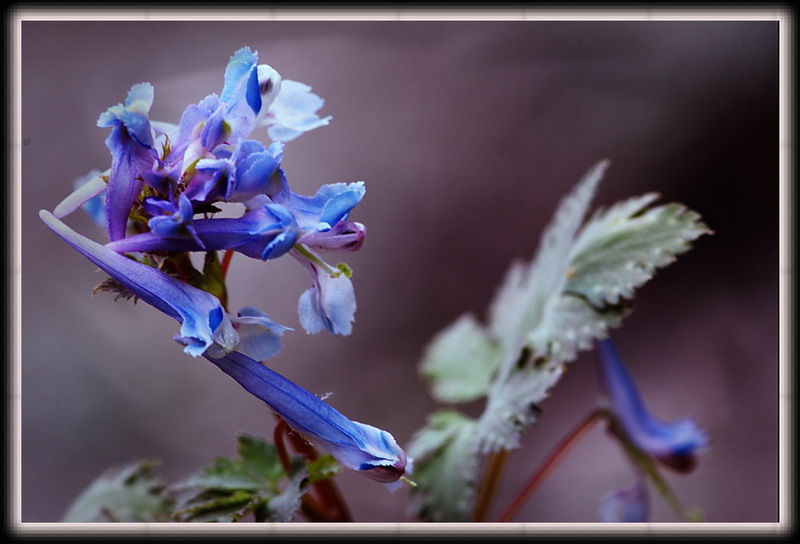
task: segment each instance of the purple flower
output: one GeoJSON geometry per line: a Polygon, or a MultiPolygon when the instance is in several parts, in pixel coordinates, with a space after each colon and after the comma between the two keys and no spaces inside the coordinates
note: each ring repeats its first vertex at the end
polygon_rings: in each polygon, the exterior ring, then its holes
{"type": "Polygon", "coordinates": [[[193,206],[185,194],[180,194],[177,205],[170,201],[151,197],[145,199],[143,203],[145,208],[153,217],[149,220],[148,224],[152,232],[161,237],[167,238],[190,239],[197,243],[201,248],[206,249],[203,243],[199,238],[193,223],[193,206]]]}
{"type": "Polygon", "coordinates": [[[197,174],[190,183],[186,193],[190,199],[200,202],[208,202],[222,200],[228,202],[246,202],[259,195],[265,195],[278,202],[285,199],[273,198],[282,194],[288,194],[288,186],[284,173],[279,167],[284,145],[276,142],[267,149],[257,140],[241,140],[231,153],[224,149],[216,151],[215,158],[206,158],[198,160],[196,164],[197,174]]]}
{"type": "Polygon", "coordinates": [[[610,400],[611,410],[628,439],[641,450],[651,455],[663,464],[680,472],[687,472],[693,469],[696,463],[696,453],[707,445],[707,436],[692,419],[686,418],[672,422],[662,422],[651,415],[647,410],[630,376],[610,339],[599,341],[601,360],[601,379],[610,400]]]}
{"type": "Polygon", "coordinates": [[[39,216],[52,230],[74,248],[107,273],[121,285],[138,297],[181,323],[180,338],[185,346],[185,351],[195,357],[202,354],[208,347],[216,343],[229,351],[234,348],[238,339],[230,320],[216,297],[206,292],[179,281],[151,267],[117,253],[75,232],[49,212],[42,209],[39,216]]]}
{"type": "Polygon", "coordinates": [[[153,102],[153,87],[148,83],[141,83],[131,87],[124,105],[120,104],[111,107],[99,117],[97,123],[98,127],[111,127],[112,131],[106,140],[106,144],[113,156],[106,197],[109,239],[113,241],[124,237],[131,208],[141,192],[143,183],[141,173],[150,170],[159,158],[154,148],[154,132],[149,120],[148,114],[153,102]]]}
{"type": "Polygon", "coordinates": [[[167,236],[155,231],[133,235],[121,240],[107,244],[106,247],[119,253],[136,252],[172,252],[234,250],[253,258],[265,260],[279,257],[289,251],[295,243],[297,235],[297,226],[293,216],[285,207],[275,204],[266,204],[260,208],[248,211],[240,218],[199,219],[192,222],[196,237],[181,237],[167,236]]]}
{"type": "Polygon", "coordinates": [[[181,323],[180,334],[174,337],[177,342],[185,346],[184,351],[195,357],[208,351],[216,356],[221,356],[235,349],[260,360],[266,360],[280,351],[280,338],[287,328],[274,322],[265,314],[254,308],[244,308],[237,317],[229,316],[217,298],[207,292],[180,281],[154,268],[124,256],[75,232],[49,212],[42,209],[39,216],[51,229],[74,248],[107,273],[122,286],[141,299],[181,323]]]}
{"type": "Polygon", "coordinates": [[[247,391],[263,401],[293,429],[331,454],[344,466],[381,483],[395,482],[405,474],[409,461],[390,433],[371,426],[350,420],[313,394],[245,355],[234,351],[221,358],[214,357],[208,352],[203,355],[239,383],[247,391]]]}

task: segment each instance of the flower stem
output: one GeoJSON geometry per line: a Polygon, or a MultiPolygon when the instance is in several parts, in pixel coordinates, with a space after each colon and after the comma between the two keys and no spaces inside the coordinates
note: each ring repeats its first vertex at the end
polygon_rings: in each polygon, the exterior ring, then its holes
{"type": "Polygon", "coordinates": [[[472,517],[473,522],[480,522],[485,520],[489,508],[495,495],[502,471],[509,454],[509,450],[500,450],[502,451],[492,453],[489,458],[482,487],[479,492],[479,496],[472,517]]]}
{"type": "Polygon", "coordinates": [[[604,409],[595,409],[565,437],[562,441],[551,453],[527,483],[511,504],[499,518],[498,522],[506,522],[511,520],[519,511],[528,499],[555,467],[564,456],[591,428],[597,422],[607,415],[604,409]]]}
{"type": "Polygon", "coordinates": [[[221,274],[223,279],[225,278],[231,261],[235,250],[230,249],[225,251],[221,264],[221,274]]]}

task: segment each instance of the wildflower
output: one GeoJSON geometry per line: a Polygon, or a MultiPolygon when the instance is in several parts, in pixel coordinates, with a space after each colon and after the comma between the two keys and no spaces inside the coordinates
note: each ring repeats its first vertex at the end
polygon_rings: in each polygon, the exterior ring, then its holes
{"type": "Polygon", "coordinates": [[[107,243],[106,247],[118,253],[137,252],[167,252],[212,251],[232,249],[253,258],[264,260],[278,257],[289,251],[295,243],[297,234],[297,226],[293,215],[282,206],[275,204],[266,204],[259,208],[249,211],[239,218],[225,218],[199,219],[192,222],[196,237],[181,237],[165,236],[155,231],[133,235],[119,241],[107,243]]]}
{"type": "Polygon", "coordinates": [[[290,253],[305,267],[314,284],[304,292],[299,299],[298,310],[301,324],[308,333],[315,334],[326,328],[331,334],[348,335],[352,332],[352,325],[356,308],[355,296],[353,286],[349,277],[349,270],[344,267],[335,269],[311,252],[299,245],[290,253]]]}
{"type": "Polygon", "coordinates": [[[276,201],[282,201],[276,195],[288,193],[288,186],[285,176],[279,167],[284,144],[274,143],[267,149],[257,140],[241,140],[230,153],[227,149],[217,150],[213,159],[207,158],[198,160],[196,164],[197,174],[185,192],[193,201],[206,202],[218,200],[229,202],[246,202],[259,195],[265,195],[276,201]]]}
{"type": "Polygon", "coordinates": [[[111,107],[98,118],[97,125],[101,127],[111,127],[112,130],[105,142],[113,156],[106,195],[109,240],[114,241],[124,237],[130,211],[142,189],[143,182],[140,174],[151,169],[158,157],[154,147],[154,130],[151,126],[148,115],[154,96],[153,86],[148,83],[140,83],[131,87],[124,105],[120,104],[111,107]]]}
{"type": "Polygon", "coordinates": [[[663,464],[678,471],[685,472],[692,470],[696,463],[696,453],[707,444],[707,437],[691,418],[686,418],[672,422],[663,422],[653,417],[646,409],[631,377],[628,373],[613,344],[608,338],[599,342],[601,357],[601,378],[611,402],[611,410],[616,418],[622,431],[633,444],[643,451],[651,455],[663,464]]]}
{"type": "Polygon", "coordinates": [[[236,348],[250,355],[265,358],[276,353],[276,342],[286,329],[270,320],[266,315],[254,309],[246,309],[237,317],[232,317],[227,314],[218,299],[209,293],[182,282],[154,268],[120,254],[77,233],[49,212],[42,209],[39,216],[54,232],[134,295],[181,323],[180,334],[174,337],[176,341],[185,346],[184,351],[195,357],[205,353],[210,347],[215,354],[225,354],[236,348]],[[243,330],[244,342],[237,331],[237,327],[243,330]]]}
{"type": "Polygon", "coordinates": [[[642,478],[638,478],[632,486],[609,493],[603,497],[598,513],[598,519],[602,522],[644,522],[648,521],[649,503],[648,493],[645,483],[642,478]]]}
{"type": "Polygon", "coordinates": [[[391,434],[375,427],[350,420],[313,394],[254,360],[234,350],[223,357],[217,358],[206,352],[203,356],[239,383],[247,391],[264,402],[292,428],[333,455],[342,465],[378,482],[387,483],[395,482],[405,474],[409,462],[404,451],[399,447],[391,434]]]}
{"type": "Polygon", "coordinates": [[[298,242],[308,247],[321,252],[350,252],[359,250],[363,244],[366,234],[366,227],[360,223],[343,220],[335,224],[331,229],[324,231],[313,231],[306,234],[299,238],[298,242]]]}
{"type": "Polygon", "coordinates": [[[144,199],[143,206],[154,216],[147,222],[152,232],[160,237],[181,239],[190,238],[196,242],[202,249],[206,248],[198,236],[193,223],[193,206],[185,194],[180,194],[177,205],[170,201],[151,197],[144,199]]]}

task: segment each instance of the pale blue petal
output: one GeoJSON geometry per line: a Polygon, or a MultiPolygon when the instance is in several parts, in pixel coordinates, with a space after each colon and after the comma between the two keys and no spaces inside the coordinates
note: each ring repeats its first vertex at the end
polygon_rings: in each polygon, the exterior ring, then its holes
{"type": "Polygon", "coordinates": [[[105,216],[102,204],[103,197],[101,196],[105,191],[107,186],[101,175],[103,174],[98,170],[93,170],[86,175],[77,179],[74,184],[75,190],[58,204],[52,213],[58,218],[66,217],[77,209],[83,207],[96,223],[105,226],[104,221],[105,216]]]}
{"type": "Polygon", "coordinates": [[[269,108],[269,115],[266,119],[269,135],[272,140],[285,141],[290,141],[311,130],[329,124],[331,117],[320,118],[317,112],[324,104],[324,100],[316,94],[311,92],[311,87],[305,84],[290,80],[282,80],[280,91],[269,108]]]}

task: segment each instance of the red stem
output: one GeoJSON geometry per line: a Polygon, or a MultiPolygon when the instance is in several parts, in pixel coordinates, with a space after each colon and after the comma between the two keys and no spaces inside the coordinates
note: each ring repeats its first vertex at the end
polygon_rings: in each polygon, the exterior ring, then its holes
{"type": "MultiPolygon", "coordinates": [[[[338,488],[332,480],[328,479],[314,481],[311,485],[317,492],[328,517],[326,521],[337,522],[349,522],[353,521],[352,517],[338,488]]],[[[281,461],[286,468],[288,461],[288,457],[282,437],[288,437],[294,449],[303,455],[310,461],[316,460],[318,456],[314,447],[298,434],[292,431],[286,422],[276,414],[275,416],[278,422],[275,428],[275,441],[281,461]],[[278,436],[279,430],[281,435],[280,440],[278,436]]]]}
{"type": "Polygon", "coordinates": [[[550,473],[569,450],[576,443],[588,432],[595,423],[604,417],[605,413],[602,409],[595,409],[563,439],[561,443],[552,451],[550,455],[533,475],[526,485],[503,514],[499,517],[498,522],[506,522],[511,520],[519,511],[528,499],[550,473]]]}
{"type": "Polygon", "coordinates": [[[228,249],[225,253],[221,262],[221,274],[223,279],[225,278],[231,261],[235,250],[228,249]]]}

